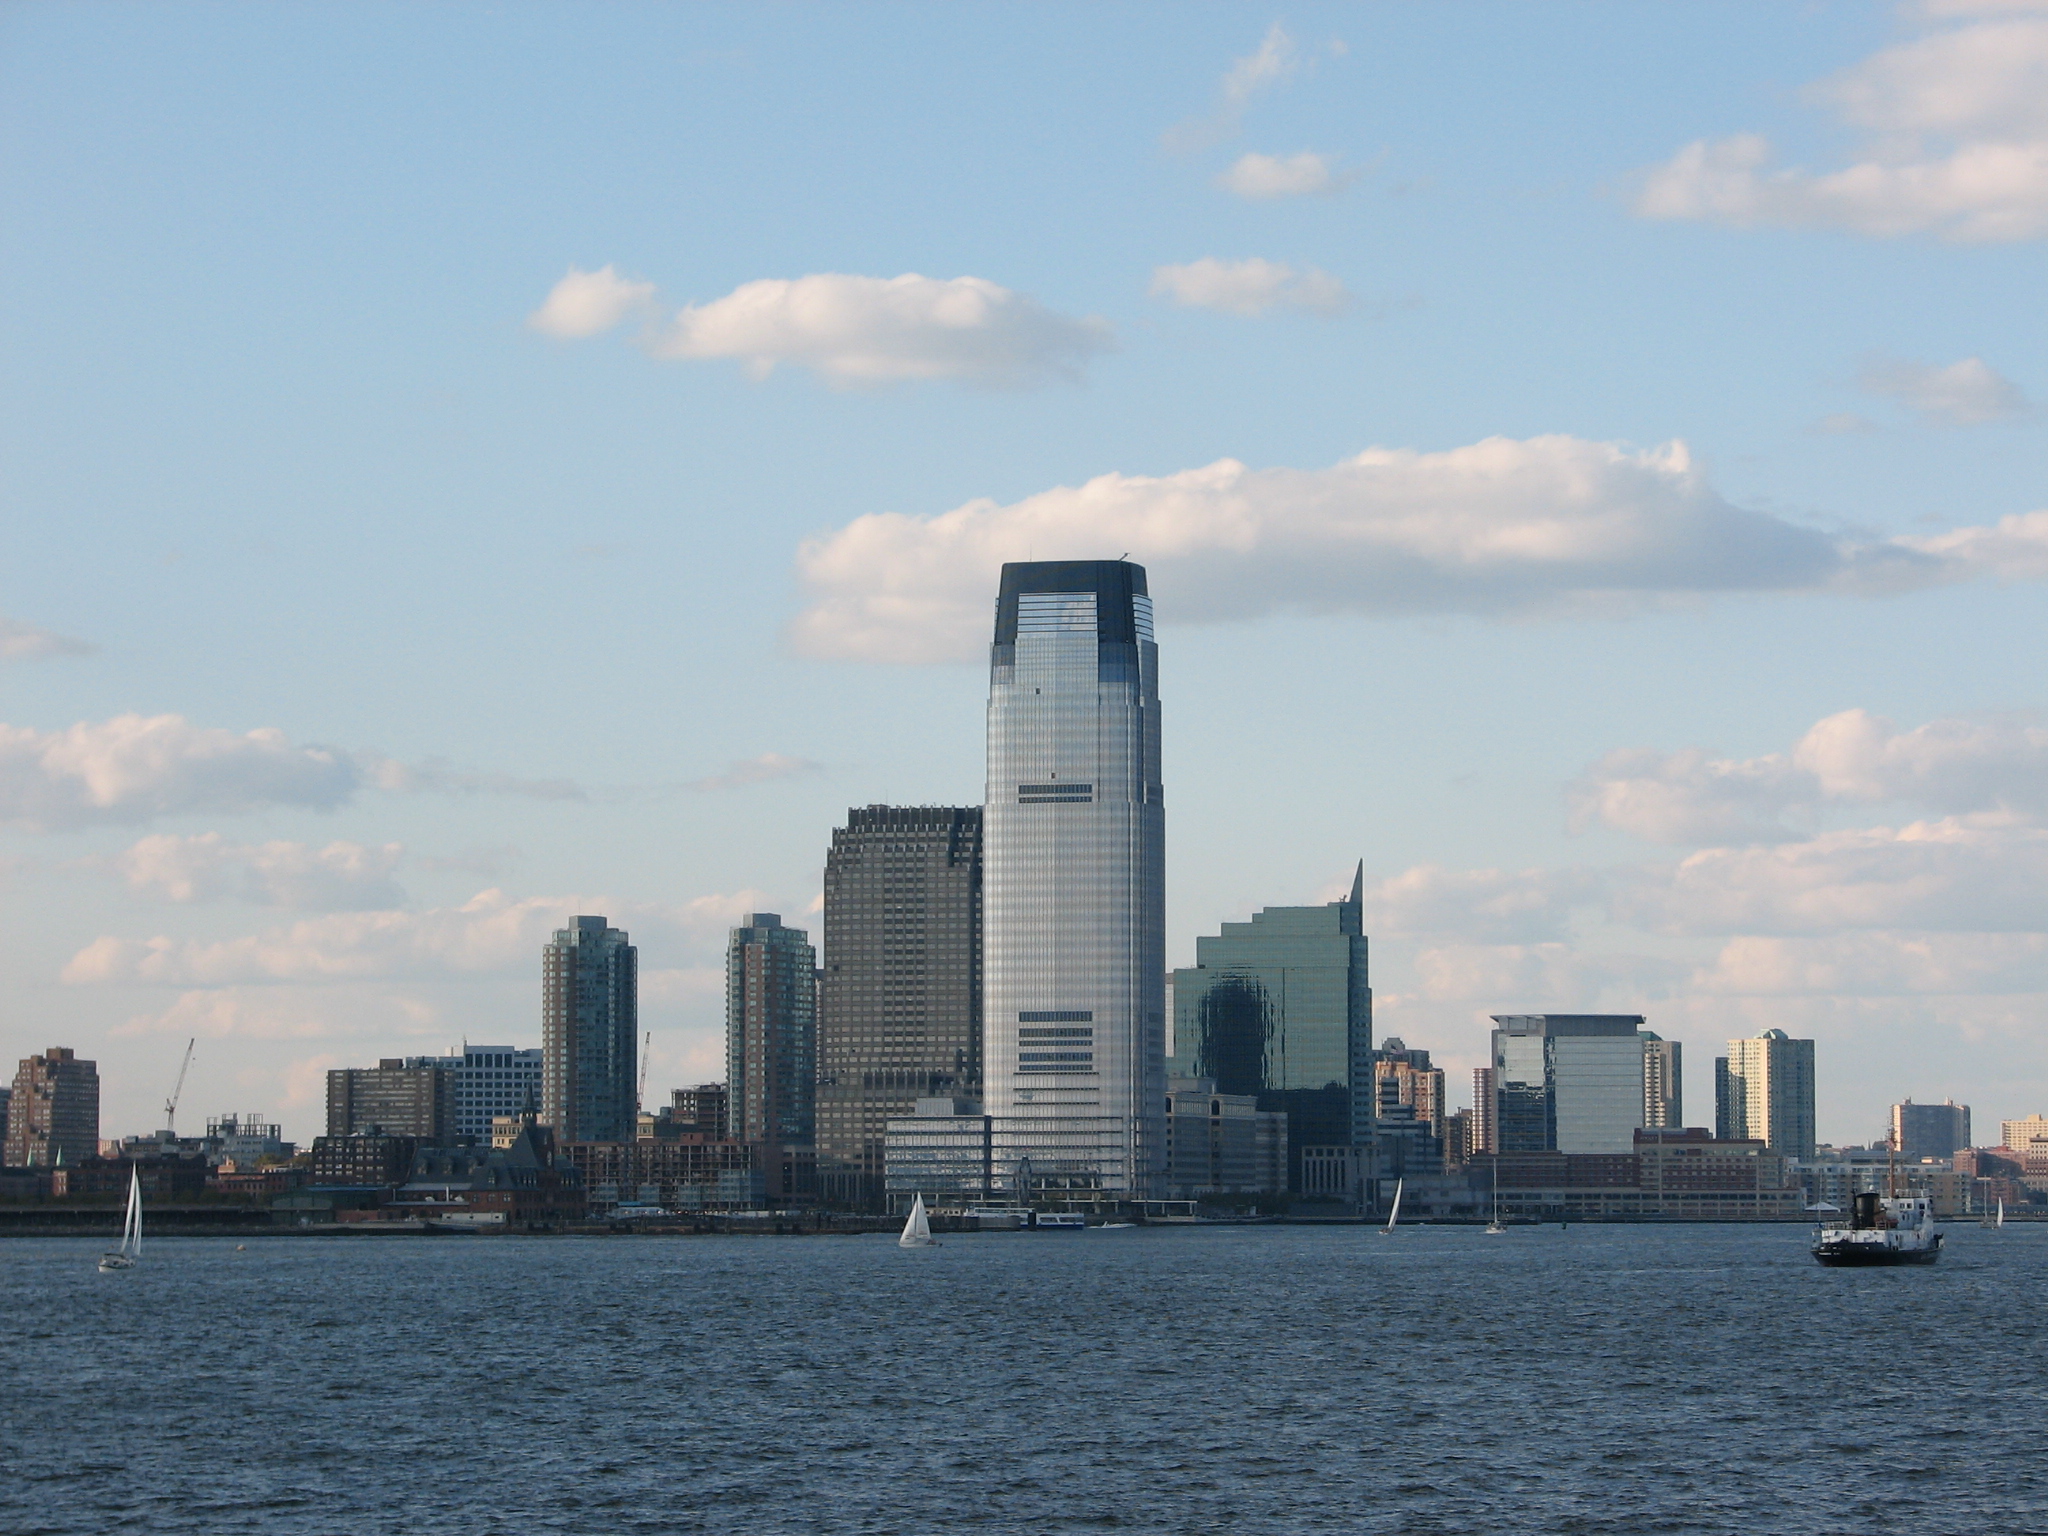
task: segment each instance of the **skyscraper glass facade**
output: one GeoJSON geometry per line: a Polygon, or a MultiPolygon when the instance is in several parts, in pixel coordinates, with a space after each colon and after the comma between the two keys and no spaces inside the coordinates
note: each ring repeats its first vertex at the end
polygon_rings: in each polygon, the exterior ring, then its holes
{"type": "Polygon", "coordinates": [[[985,1094],[994,1126],[996,1179],[1013,1189],[1021,1159],[1030,1158],[1031,1194],[1076,1198],[1147,1197],[1160,1185],[1164,1147],[1164,827],[1156,648],[1144,570],[1120,561],[1013,563],[1003,567],[991,661],[985,817],[985,1094]]]}
{"type": "Polygon", "coordinates": [[[785,927],[776,913],[753,913],[730,933],[727,960],[727,1038],[729,1134],[738,1141],[779,1145],[807,1145],[813,1141],[816,1067],[816,953],[804,930],[785,927]]]}
{"type": "Polygon", "coordinates": [[[436,1067],[448,1072],[452,1086],[452,1131],[457,1140],[489,1145],[493,1118],[520,1116],[531,1108],[537,1112],[541,1103],[544,1051],[495,1046],[466,1045],[460,1055],[405,1057],[407,1068],[436,1067]]]}
{"type": "Polygon", "coordinates": [[[637,952],[624,931],[611,927],[603,916],[577,916],[572,927],[556,931],[543,956],[541,1121],[553,1128],[559,1142],[633,1141],[637,1134],[637,952]]]}
{"type": "Polygon", "coordinates": [[[1643,1126],[1644,1088],[1641,1016],[1583,1015],[1494,1016],[1495,1130],[1499,1152],[1633,1153],[1635,1131],[1643,1126]]]}
{"type": "Polygon", "coordinates": [[[821,1192],[834,1201],[859,1205],[883,1204],[887,1121],[908,1115],[922,1097],[981,1097],[981,947],[982,813],[981,808],[872,806],[849,811],[846,827],[835,830],[824,873],[823,956],[819,998],[816,1139],[821,1192]]]}
{"type": "Polygon", "coordinates": [[[1259,1109],[1287,1113],[1291,1189],[1301,1190],[1304,1147],[1369,1146],[1372,1140],[1374,1083],[1367,939],[1362,932],[1362,866],[1349,898],[1322,906],[1266,908],[1246,923],[1224,923],[1218,935],[1197,937],[1197,965],[1174,971],[1176,1073],[1214,1080],[1220,1093],[1256,1095],[1259,1109]]]}

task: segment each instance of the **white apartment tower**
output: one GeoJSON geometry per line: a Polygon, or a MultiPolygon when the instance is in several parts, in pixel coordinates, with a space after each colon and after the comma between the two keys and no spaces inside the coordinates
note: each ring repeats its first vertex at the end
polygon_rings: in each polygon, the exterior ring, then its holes
{"type": "Polygon", "coordinates": [[[1014,1194],[1051,1203],[1151,1197],[1162,1182],[1165,1131],[1164,864],[1157,655],[1144,569],[1126,561],[1009,563],[1003,566],[991,660],[984,847],[985,1085],[997,1185],[1014,1194]]]}

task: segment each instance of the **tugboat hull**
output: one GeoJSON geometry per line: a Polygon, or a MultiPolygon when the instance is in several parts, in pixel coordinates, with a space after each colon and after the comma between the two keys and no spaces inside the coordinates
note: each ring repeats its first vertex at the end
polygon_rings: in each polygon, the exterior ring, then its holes
{"type": "Polygon", "coordinates": [[[1928,1265],[1936,1262],[1940,1253],[1941,1240],[1938,1236],[1931,1247],[1910,1249],[1895,1248],[1881,1245],[1847,1243],[1821,1246],[1817,1245],[1812,1251],[1818,1263],[1829,1267],[1886,1267],[1906,1265],[1928,1265]]]}

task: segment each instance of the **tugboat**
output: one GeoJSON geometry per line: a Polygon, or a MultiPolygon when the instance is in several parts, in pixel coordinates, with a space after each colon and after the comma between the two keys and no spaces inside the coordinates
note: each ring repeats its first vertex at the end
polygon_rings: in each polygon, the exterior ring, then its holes
{"type": "Polygon", "coordinates": [[[1890,1197],[1871,1191],[1853,1195],[1850,1223],[1820,1228],[1811,1251],[1820,1264],[1831,1267],[1930,1264],[1938,1260],[1943,1238],[1935,1229],[1931,1202],[1926,1196],[1890,1197]]]}

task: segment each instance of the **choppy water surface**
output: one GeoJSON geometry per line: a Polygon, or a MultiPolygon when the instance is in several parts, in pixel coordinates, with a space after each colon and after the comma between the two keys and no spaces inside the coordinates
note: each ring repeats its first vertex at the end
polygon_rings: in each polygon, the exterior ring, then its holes
{"type": "Polygon", "coordinates": [[[1810,1262],[1801,1229],[1580,1227],[1517,1230],[1229,1228],[955,1236],[934,1252],[902,1253],[887,1238],[407,1239],[161,1240],[129,1275],[96,1274],[97,1243],[22,1239],[0,1244],[7,1319],[0,1404],[0,1528],[10,1532],[605,1533],[1245,1532],[2008,1533],[2048,1531],[2041,1437],[2048,1373],[2038,1325],[2048,1228],[1950,1228],[1949,1251],[1932,1270],[1826,1271],[1810,1262]]]}

